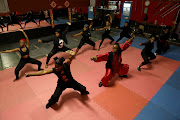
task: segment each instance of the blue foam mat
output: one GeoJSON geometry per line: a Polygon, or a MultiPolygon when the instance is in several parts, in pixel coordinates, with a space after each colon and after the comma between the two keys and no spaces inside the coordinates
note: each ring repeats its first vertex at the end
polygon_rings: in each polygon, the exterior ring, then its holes
{"type": "Polygon", "coordinates": [[[175,88],[180,91],[180,66],[175,72],[169,79],[166,83],[168,85],[175,88]]]}
{"type": "Polygon", "coordinates": [[[176,117],[164,109],[156,105],[151,102],[149,102],[146,106],[137,116],[134,120],[178,120],[176,117]]]}

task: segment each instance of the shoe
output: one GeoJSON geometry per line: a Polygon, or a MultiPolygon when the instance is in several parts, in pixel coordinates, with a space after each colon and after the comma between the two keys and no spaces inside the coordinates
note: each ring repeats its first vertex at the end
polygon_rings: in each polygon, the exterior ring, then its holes
{"type": "Polygon", "coordinates": [[[45,70],[43,69],[38,69],[38,71],[45,70]]]}
{"type": "Polygon", "coordinates": [[[47,109],[52,106],[48,103],[47,105],[46,103],[46,109],[47,109]]]}
{"type": "Polygon", "coordinates": [[[87,91],[83,92],[82,91],[81,95],[86,95],[90,93],[87,91]]]}
{"type": "Polygon", "coordinates": [[[102,87],[102,82],[100,82],[99,85],[99,87],[102,87]]]}
{"type": "Polygon", "coordinates": [[[138,65],[137,70],[140,71],[141,71],[141,69],[138,65]]]}
{"type": "Polygon", "coordinates": [[[125,75],[119,75],[119,77],[122,77],[127,78],[129,76],[125,75]]]}

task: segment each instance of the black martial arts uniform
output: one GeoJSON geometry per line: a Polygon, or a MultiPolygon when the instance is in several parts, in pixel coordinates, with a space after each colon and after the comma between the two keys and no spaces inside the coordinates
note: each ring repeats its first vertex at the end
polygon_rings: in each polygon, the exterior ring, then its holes
{"type": "Polygon", "coordinates": [[[49,100],[48,105],[47,103],[46,108],[50,108],[49,107],[57,102],[58,102],[59,98],[63,91],[67,88],[73,88],[73,89],[78,91],[81,92],[81,95],[88,94],[90,93],[87,90],[86,92],[86,87],[79,83],[75,80],[74,79],[72,76],[70,69],[70,65],[68,63],[64,63],[63,66],[63,72],[62,70],[58,72],[54,67],[53,69],[53,73],[59,78],[58,80],[56,89],[54,93],[49,100]]]}
{"type": "Polygon", "coordinates": [[[8,30],[8,26],[10,25],[17,24],[22,28],[20,21],[19,22],[18,18],[16,14],[11,14],[10,16],[10,20],[8,24],[7,25],[7,32],[8,30]]]}
{"type": "Polygon", "coordinates": [[[47,20],[47,18],[45,18],[45,15],[43,11],[41,11],[40,14],[39,24],[40,26],[40,21],[44,20],[50,24],[47,20]]]}
{"type": "Polygon", "coordinates": [[[33,22],[37,25],[38,25],[34,19],[34,17],[33,13],[27,13],[27,19],[25,23],[25,26],[23,27],[25,27],[27,23],[32,22],[33,22]]]}
{"type": "Polygon", "coordinates": [[[144,65],[145,65],[149,63],[149,60],[152,60],[156,58],[155,54],[151,52],[154,47],[154,42],[152,43],[149,41],[145,43],[142,43],[142,45],[145,45],[145,48],[142,50],[141,55],[144,60],[145,61],[141,63],[144,65]]]}
{"type": "Polygon", "coordinates": [[[78,46],[79,50],[85,43],[92,45],[91,46],[95,47],[95,42],[91,40],[90,40],[89,36],[90,38],[91,34],[88,29],[87,31],[83,31],[82,37],[83,35],[83,37],[80,42],[78,46]]]}
{"type": "Polygon", "coordinates": [[[130,33],[132,31],[130,27],[129,26],[126,26],[119,28],[123,30],[120,34],[120,38],[115,42],[119,42],[123,37],[126,37],[130,39],[131,38],[130,33]]]}
{"type": "Polygon", "coordinates": [[[110,44],[115,40],[108,34],[110,34],[110,30],[109,29],[105,29],[105,33],[102,34],[102,40],[99,46],[99,48],[100,48],[105,38],[109,38],[111,40],[110,44]]]}
{"type": "Polygon", "coordinates": [[[57,52],[62,51],[64,52],[68,50],[72,50],[64,45],[62,46],[61,47],[62,42],[65,42],[67,45],[68,43],[66,36],[67,31],[68,33],[69,26],[61,33],[60,37],[55,37],[51,39],[47,40],[42,40],[43,43],[47,43],[48,42],[53,41],[54,45],[54,46],[50,53],[48,54],[46,64],[48,64],[51,57],[57,53],[57,52]]]}
{"type": "Polygon", "coordinates": [[[3,27],[6,27],[3,22],[0,21],[0,26],[3,32],[3,27]]]}
{"type": "MultiPolygon", "coordinates": [[[[16,68],[15,69],[16,80],[19,79],[19,72],[25,65],[27,63],[37,64],[38,66],[38,70],[41,70],[41,65],[43,64],[39,61],[30,57],[26,58],[22,58],[22,56],[16,68]]],[[[27,51],[26,49],[26,52],[23,52],[21,49],[20,47],[20,52],[21,56],[29,55],[29,50],[26,46],[27,51]]]]}
{"type": "Polygon", "coordinates": [[[170,47],[167,41],[165,41],[169,39],[169,31],[168,33],[164,33],[161,35],[160,36],[158,40],[157,41],[157,48],[156,52],[157,54],[161,54],[162,51],[166,52],[170,47]]]}

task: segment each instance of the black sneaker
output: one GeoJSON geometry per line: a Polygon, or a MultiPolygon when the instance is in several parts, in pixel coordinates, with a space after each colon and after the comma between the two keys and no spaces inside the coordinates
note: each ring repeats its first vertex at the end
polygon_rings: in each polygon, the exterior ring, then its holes
{"type": "Polygon", "coordinates": [[[38,71],[45,70],[43,69],[38,69],[38,71]]]}
{"type": "Polygon", "coordinates": [[[136,70],[141,71],[141,68],[139,67],[136,68],[138,69],[136,70]]]}
{"type": "Polygon", "coordinates": [[[90,93],[87,91],[83,92],[82,91],[81,95],[86,95],[90,93]]]}
{"type": "Polygon", "coordinates": [[[49,102],[46,106],[46,110],[47,109],[52,106],[50,104],[49,102]]]}
{"type": "Polygon", "coordinates": [[[99,87],[102,87],[102,82],[100,82],[99,85],[99,87]]]}
{"type": "Polygon", "coordinates": [[[122,77],[127,78],[129,76],[125,75],[121,75],[118,77],[122,77]]]}

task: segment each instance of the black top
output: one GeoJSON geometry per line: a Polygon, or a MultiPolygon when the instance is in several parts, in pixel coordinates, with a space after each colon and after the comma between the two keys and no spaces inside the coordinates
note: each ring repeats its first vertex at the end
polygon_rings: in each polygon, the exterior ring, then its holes
{"type": "Polygon", "coordinates": [[[20,52],[21,56],[29,55],[29,48],[28,50],[27,46],[25,46],[27,50],[25,51],[27,52],[23,52],[21,48],[20,46],[20,52]]]}
{"type": "Polygon", "coordinates": [[[58,79],[59,77],[58,82],[67,82],[64,80],[69,79],[67,81],[73,80],[73,79],[70,69],[70,65],[69,65],[66,63],[64,63],[63,66],[64,74],[61,74],[62,71],[59,71],[59,72],[55,70],[57,69],[53,68],[53,72],[56,76],[57,74],[58,79]]]}
{"type": "Polygon", "coordinates": [[[31,13],[27,13],[27,19],[33,19],[33,14],[31,13]]]}
{"type": "Polygon", "coordinates": [[[45,19],[45,15],[44,12],[41,11],[40,13],[40,17],[41,19],[45,19]]]}
{"type": "Polygon", "coordinates": [[[148,42],[144,43],[141,44],[146,46],[145,47],[142,51],[142,52],[147,53],[151,52],[154,47],[154,41],[152,44],[149,40],[148,42]]]}
{"type": "Polygon", "coordinates": [[[90,34],[89,30],[85,31],[84,30],[82,35],[84,39],[89,39],[90,35],[91,37],[91,32],[90,34]]]}
{"type": "Polygon", "coordinates": [[[68,33],[69,26],[61,33],[60,37],[58,37],[54,36],[52,39],[42,40],[43,43],[47,43],[48,42],[53,41],[54,45],[53,49],[54,48],[58,48],[59,44],[59,40],[62,39],[67,45],[68,43],[66,36],[67,31],[68,33]]]}
{"type": "Polygon", "coordinates": [[[18,21],[18,19],[16,15],[11,15],[10,18],[12,21],[18,21]]]}
{"type": "Polygon", "coordinates": [[[169,33],[165,33],[161,35],[160,36],[160,40],[165,41],[169,39],[169,33]]]}
{"type": "Polygon", "coordinates": [[[106,28],[105,30],[105,34],[109,34],[110,32],[110,30],[106,28]]]}
{"type": "Polygon", "coordinates": [[[129,26],[126,26],[119,28],[123,30],[122,32],[125,33],[130,33],[131,32],[131,28],[129,26]]]}

